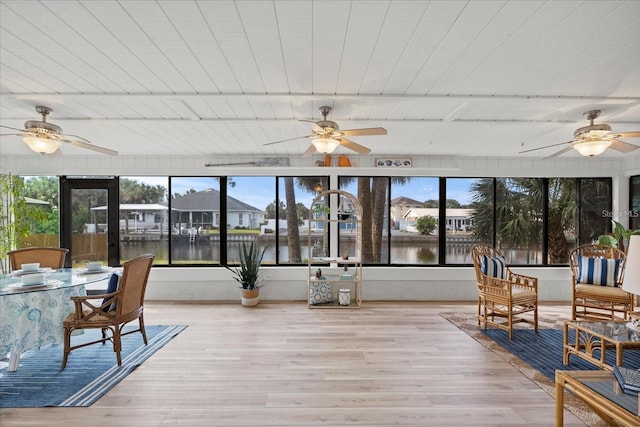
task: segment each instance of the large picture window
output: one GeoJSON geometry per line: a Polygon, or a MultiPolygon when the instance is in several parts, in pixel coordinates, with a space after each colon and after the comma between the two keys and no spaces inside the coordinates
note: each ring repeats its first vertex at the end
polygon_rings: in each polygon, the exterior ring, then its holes
{"type": "MultiPolygon", "coordinates": [[[[363,261],[370,265],[464,265],[470,263],[469,254],[472,245],[479,242],[497,246],[512,265],[566,265],[570,251],[578,245],[596,241],[599,235],[611,231],[612,207],[612,179],[608,178],[454,178],[414,176],[340,176],[337,187],[356,195],[363,208],[363,261]]],[[[304,264],[310,250],[301,230],[306,230],[311,200],[321,191],[329,187],[329,177],[313,176],[200,176],[196,177],[124,176],[119,178],[119,221],[120,259],[129,259],[146,252],[156,254],[155,265],[216,265],[237,263],[241,243],[253,241],[266,248],[264,259],[265,264],[304,264]]],[[[59,177],[12,177],[20,186],[19,193],[26,198],[25,208],[30,212],[19,225],[25,229],[18,246],[59,246],[59,222],[58,216],[59,177]]],[[[640,177],[630,177],[630,228],[637,229],[640,209],[640,177]]],[[[101,226],[105,221],[97,217],[104,202],[89,198],[88,212],[93,216],[70,226],[75,227],[101,226]]],[[[352,251],[348,230],[337,229],[338,247],[352,251]]]]}
{"type": "Polygon", "coordinates": [[[439,242],[439,179],[434,177],[399,177],[391,178],[390,211],[391,226],[390,241],[390,264],[438,264],[439,242]]]}
{"type": "Polygon", "coordinates": [[[169,263],[169,241],[171,234],[169,220],[167,198],[169,177],[134,177],[119,177],[119,225],[120,259],[127,260],[146,253],[151,253],[155,254],[154,265],[165,265],[169,263]]]}
{"type": "Polygon", "coordinates": [[[20,247],[34,246],[51,247],[58,247],[60,242],[59,229],[59,181],[57,177],[47,176],[27,176],[21,177],[13,175],[1,175],[2,182],[0,186],[3,199],[18,195],[23,197],[16,198],[15,211],[8,213],[0,209],[1,216],[7,220],[6,224],[2,224],[2,244],[9,248],[14,244],[20,247]]]}
{"type": "Polygon", "coordinates": [[[171,195],[170,205],[171,215],[170,227],[171,231],[171,264],[220,264],[220,227],[214,224],[215,215],[220,213],[221,207],[220,178],[214,177],[172,177],[170,181],[171,195]]]}
{"type": "Polygon", "coordinates": [[[276,200],[267,207],[266,216],[269,233],[265,233],[265,240],[269,240],[269,236],[277,236],[278,248],[278,264],[303,264],[309,256],[309,243],[307,238],[309,214],[309,208],[315,196],[324,189],[328,188],[328,177],[310,176],[308,177],[278,177],[278,209],[276,209],[276,200]]]}
{"type": "Polygon", "coordinates": [[[471,264],[470,252],[473,245],[477,243],[493,244],[494,226],[493,215],[494,185],[492,179],[457,178],[447,178],[445,183],[446,189],[446,204],[445,215],[447,223],[445,245],[446,250],[445,263],[450,264],[471,264]]]}
{"type": "MultiPolygon", "coordinates": [[[[389,177],[354,177],[344,176],[339,178],[339,188],[353,194],[359,200],[363,210],[362,229],[362,256],[364,264],[389,264],[388,242],[389,226],[389,177]]],[[[346,246],[351,254],[355,249],[350,245],[351,237],[342,232],[338,247],[342,248],[346,246]]]]}

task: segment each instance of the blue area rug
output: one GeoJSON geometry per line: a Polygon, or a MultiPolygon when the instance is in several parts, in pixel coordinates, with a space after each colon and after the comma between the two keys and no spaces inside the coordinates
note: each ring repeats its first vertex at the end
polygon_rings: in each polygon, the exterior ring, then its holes
{"type": "MultiPolygon", "coordinates": [[[[22,355],[18,371],[9,373],[6,367],[0,371],[0,408],[64,406],[89,406],[102,396],[173,338],[186,328],[186,326],[172,326],[152,325],[145,327],[149,345],[144,345],[141,334],[137,333],[122,337],[122,365],[118,367],[111,343],[92,345],[71,351],[65,370],[59,371],[63,354],[63,345],[50,345],[38,351],[31,351],[22,355]]],[[[100,330],[86,330],[84,334],[72,337],[72,345],[97,339],[100,335],[100,330]]]]}
{"type": "MultiPolygon", "coordinates": [[[[570,356],[569,365],[563,365],[563,331],[558,329],[540,329],[538,333],[528,329],[517,330],[514,334],[514,339],[509,341],[507,332],[495,329],[488,329],[484,334],[508,351],[537,370],[551,380],[555,379],[555,370],[598,370],[596,366],[574,355],[570,356]]],[[[623,351],[623,366],[636,369],[640,367],[640,350],[634,349],[628,349],[623,351]]],[[[607,350],[606,359],[609,364],[614,364],[616,359],[614,349],[607,350]]],[[[574,331],[570,331],[570,342],[574,342],[574,331]]],[[[599,352],[595,356],[599,358],[599,352]]]]}
{"type": "MultiPolygon", "coordinates": [[[[564,365],[562,356],[563,338],[562,324],[564,319],[554,316],[547,318],[539,316],[539,330],[537,334],[527,325],[517,325],[514,331],[514,340],[509,340],[506,331],[495,329],[489,329],[485,332],[482,328],[477,325],[477,314],[467,312],[449,312],[440,314],[444,318],[517,369],[551,396],[555,398],[555,370],[593,370],[598,368],[574,355],[570,356],[570,365],[564,365]]],[[[607,425],[582,401],[569,393],[564,398],[565,407],[573,413],[589,427],[603,427],[607,425]]],[[[625,367],[640,368],[640,350],[625,350],[623,359],[625,367]]],[[[607,354],[607,361],[615,361],[615,354],[610,350],[607,354]]],[[[569,335],[572,340],[574,335],[569,335]]]]}

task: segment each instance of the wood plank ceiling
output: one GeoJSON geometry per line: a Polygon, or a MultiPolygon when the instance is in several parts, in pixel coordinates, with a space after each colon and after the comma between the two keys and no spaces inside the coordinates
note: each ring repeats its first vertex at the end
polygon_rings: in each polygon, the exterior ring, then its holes
{"type": "MultiPolygon", "coordinates": [[[[0,5],[0,124],[21,129],[25,121],[39,119],[34,106],[44,105],[54,108],[48,120],[62,127],[65,133],[80,135],[98,145],[116,150],[122,155],[208,156],[223,155],[301,156],[311,142],[304,138],[266,146],[267,142],[308,135],[312,124],[300,120],[320,120],[319,106],[332,106],[330,117],[343,129],[383,126],[389,135],[352,137],[354,141],[372,149],[371,156],[412,155],[522,157],[546,157],[558,148],[520,154],[525,149],[570,141],[576,128],[587,125],[582,113],[595,108],[603,111],[596,123],[608,123],[617,132],[640,131],[640,1],[405,1],[359,0],[115,1],[1,0],[0,5]]],[[[15,136],[0,139],[0,154],[30,154],[28,148],[15,136]]],[[[90,154],[94,152],[64,145],[64,154],[90,154]]],[[[609,150],[604,155],[619,158],[622,154],[609,150]]],[[[626,140],[640,145],[640,138],[626,140]]]]}

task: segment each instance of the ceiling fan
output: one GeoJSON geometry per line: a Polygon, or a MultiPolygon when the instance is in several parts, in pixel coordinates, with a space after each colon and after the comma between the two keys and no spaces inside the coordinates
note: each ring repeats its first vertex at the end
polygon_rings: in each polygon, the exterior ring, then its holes
{"type": "Polygon", "coordinates": [[[54,110],[45,106],[36,106],[36,111],[42,115],[42,120],[30,120],[25,122],[24,129],[18,129],[6,126],[0,125],[0,127],[18,131],[18,133],[4,134],[0,134],[0,136],[17,136],[22,137],[23,141],[28,145],[30,149],[41,154],[56,155],[61,154],[60,148],[62,144],[60,143],[65,143],[109,155],[118,155],[117,151],[112,150],[95,145],[84,138],[73,135],[63,134],[60,127],[52,123],[47,122],[46,118],[54,110]]]}
{"type": "Polygon", "coordinates": [[[263,144],[266,146],[302,138],[312,138],[312,143],[308,149],[301,155],[306,158],[311,155],[316,151],[325,154],[331,154],[339,145],[343,147],[361,154],[366,154],[370,152],[370,149],[345,138],[345,136],[387,135],[387,129],[380,127],[356,129],[340,130],[338,124],[333,121],[327,120],[327,115],[331,112],[331,107],[323,106],[318,109],[324,118],[322,120],[315,122],[307,120],[302,121],[313,123],[312,134],[263,144]]]}
{"type": "Polygon", "coordinates": [[[520,154],[552,147],[568,144],[568,146],[557,152],[545,158],[546,159],[556,157],[575,148],[581,155],[593,157],[602,153],[608,148],[624,153],[630,152],[640,148],[639,146],[622,141],[618,138],[625,138],[640,137],[640,131],[619,133],[612,132],[611,127],[607,124],[594,124],[594,119],[600,116],[601,110],[590,110],[583,114],[586,119],[590,121],[590,125],[579,128],[574,131],[574,140],[566,142],[531,149],[519,152],[520,154]]]}

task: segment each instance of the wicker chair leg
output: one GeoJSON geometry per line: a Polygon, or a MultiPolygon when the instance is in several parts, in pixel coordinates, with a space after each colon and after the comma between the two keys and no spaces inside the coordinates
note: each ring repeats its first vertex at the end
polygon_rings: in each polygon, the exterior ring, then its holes
{"type": "Polygon", "coordinates": [[[144,324],[143,315],[141,314],[139,318],[139,328],[143,338],[144,344],[147,345],[147,338],[145,329],[144,324]]]}
{"type": "Polygon", "coordinates": [[[509,308],[508,319],[508,336],[510,340],[512,340],[513,324],[513,312],[511,308],[509,308]]]}
{"type": "Polygon", "coordinates": [[[64,351],[62,363],[60,369],[61,371],[65,369],[70,351],[70,340],[71,330],[67,328],[64,328],[64,351]]]}
{"type": "Polygon", "coordinates": [[[113,331],[113,344],[114,352],[116,352],[117,363],[119,367],[120,366],[122,365],[121,354],[121,332],[119,327],[115,327],[113,331]]]}

